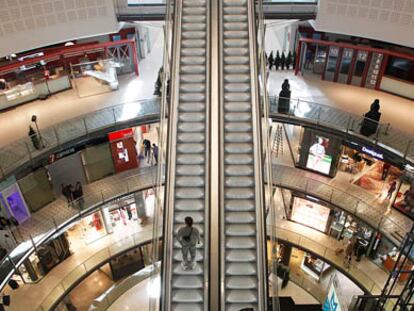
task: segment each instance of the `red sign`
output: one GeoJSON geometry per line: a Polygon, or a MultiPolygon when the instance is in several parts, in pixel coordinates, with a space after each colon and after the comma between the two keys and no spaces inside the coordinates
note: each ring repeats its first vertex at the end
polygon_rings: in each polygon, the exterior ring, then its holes
{"type": "Polygon", "coordinates": [[[133,136],[133,132],[132,128],[127,128],[129,129],[119,130],[121,131],[112,132],[108,134],[109,141],[116,141],[131,137],[133,136]]]}

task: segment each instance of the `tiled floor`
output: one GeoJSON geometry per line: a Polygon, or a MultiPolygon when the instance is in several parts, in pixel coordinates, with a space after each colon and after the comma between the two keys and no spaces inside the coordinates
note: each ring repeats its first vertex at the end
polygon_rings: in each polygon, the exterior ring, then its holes
{"type": "Polygon", "coordinates": [[[96,298],[113,285],[114,283],[110,277],[101,269],[96,271],[89,276],[84,280],[71,292],[70,297],[71,301],[78,311],[87,311],[95,298],[96,298]]]}

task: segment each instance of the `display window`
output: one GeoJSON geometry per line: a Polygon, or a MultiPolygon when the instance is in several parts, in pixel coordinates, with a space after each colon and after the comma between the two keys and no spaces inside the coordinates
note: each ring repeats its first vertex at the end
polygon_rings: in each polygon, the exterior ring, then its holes
{"type": "Polygon", "coordinates": [[[407,215],[411,218],[414,219],[414,180],[408,180],[410,181],[405,181],[401,184],[400,188],[397,193],[395,201],[393,206],[400,211],[407,215]]]}
{"type": "Polygon", "coordinates": [[[326,232],[328,222],[330,213],[330,209],[324,206],[308,200],[294,196],[292,209],[290,218],[291,220],[323,232],[326,232]]]}
{"type": "Polygon", "coordinates": [[[322,277],[323,277],[325,273],[329,270],[331,266],[323,261],[312,255],[306,252],[301,265],[302,270],[304,271],[311,276],[318,280],[322,277]]]}
{"type": "Polygon", "coordinates": [[[362,147],[362,152],[349,147],[345,146],[339,162],[338,169],[343,172],[348,173],[353,176],[351,178],[352,183],[377,196],[382,199],[387,199],[392,200],[399,185],[399,178],[401,175],[401,171],[399,168],[381,160],[378,158],[383,158],[382,154],[376,151],[366,147],[362,147]]]}
{"type": "Polygon", "coordinates": [[[106,235],[107,232],[106,232],[104,224],[100,212],[96,212],[92,214],[84,217],[80,222],[82,230],[82,236],[86,243],[88,244],[93,242],[101,238],[106,235]]]}

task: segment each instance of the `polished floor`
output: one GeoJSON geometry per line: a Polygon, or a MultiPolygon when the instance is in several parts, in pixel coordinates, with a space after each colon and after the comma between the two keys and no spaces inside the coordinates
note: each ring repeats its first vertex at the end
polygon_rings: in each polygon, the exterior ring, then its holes
{"type": "Polygon", "coordinates": [[[159,68],[162,66],[163,34],[160,28],[150,28],[150,33],[153,44],[151,51],[145,59],[140,60],[139,65],[139,75],[137,78],[134,73],[119,76],[119,90],[98,95],[80,98],[74,89],[55,94],[45,101],[38,100],[18,106],[14,108],[0,112],[0,147],[10,143],[17,139],[24,137],[28,134],[28,127],[31,123],[31,119],[32,115],[37,115],[38,119],[38,124],[40,129],[55,125],[66,120],[107,107],[134,101],[153,97],[154,86],[158,73],[159,68]]]}

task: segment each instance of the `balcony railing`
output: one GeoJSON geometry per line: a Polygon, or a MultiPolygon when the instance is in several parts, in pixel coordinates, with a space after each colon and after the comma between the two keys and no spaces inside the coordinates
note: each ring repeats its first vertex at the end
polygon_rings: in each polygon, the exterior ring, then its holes
{"type": "Polygon", "coordinates": [[[414,138],[413,134],[409,134],[399,130],[389,123],[382,123],[369,119],[367,120],[376,131],[371,136],[365,136],[361,134],[361,128],[364,122],[364,116],[359,116],[333,107],[312,102],[301,99],[284,99],[289,106],[285,113],[278,113],[279,103],[279,97],[275,96],[270,98],[270,112],[271,116],[276,116],[280,119],[295,119],[303,122],[307,122],[318,126],[337,130],[345,134],[351,135],[368,142],[373,145],[377,145],[401,157],[411,163],[414,163],[414,138]]]}
{"type": "Polygon", "coordinates": [[[87,136],[104,129],[111,128],[115,130],[134,121],[158,118],[160,106],[160,102],[158,98],[154,98],[125,103],[105,108],[77,117],[68,120],[53,126],[41,129],[37,136],[22,138],[0,148],[0,177],[4,177],[23,165],[31,162],[37,157],[47,154],[56,149],[56,150],[68,143],[76,139],[87,136]],[[33,140],[37,138],[37,143],[33,140]]]}

